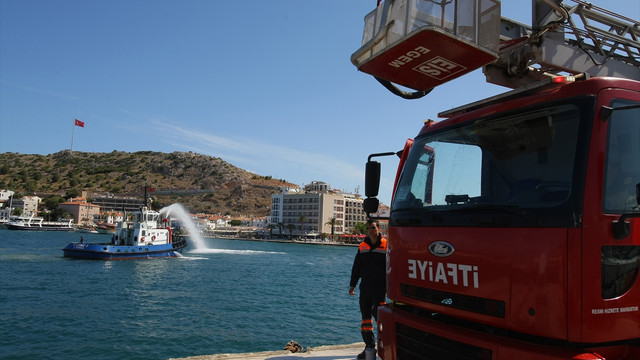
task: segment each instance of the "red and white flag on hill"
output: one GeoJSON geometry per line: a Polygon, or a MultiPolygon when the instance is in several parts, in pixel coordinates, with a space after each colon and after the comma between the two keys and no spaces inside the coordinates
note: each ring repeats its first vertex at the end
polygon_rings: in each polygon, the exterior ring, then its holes
{"type": "Polygon", "coordinates": [[[74,124],[75,126],[84,127],[85,125],[85,123],[84,122],[77,119],[75,119],[75,123],[74,124]]]}

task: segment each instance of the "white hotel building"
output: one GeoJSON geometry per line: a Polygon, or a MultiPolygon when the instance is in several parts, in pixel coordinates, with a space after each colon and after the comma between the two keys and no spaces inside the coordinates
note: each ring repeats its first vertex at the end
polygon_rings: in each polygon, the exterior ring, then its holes
{"type": "Polygon", "coordinates": [[[308,235],[312,236],[324,233],[331,234],[331,226],[326,224],[332,218],[336,218],[335,234],[351,233],[357,222],[365,223],[367,218],[362,208],[363,199],[357,194],[350,194],[329,188],[329,184],[323,182],[316,181],[304,186],[303,190],[284,188],[281,193],[272,195],[271,210],[271,224],[275,225],[279,223],[283,224],[283,233],[288,233],[288,225],[293,225],[293,235],[308,235]]]}

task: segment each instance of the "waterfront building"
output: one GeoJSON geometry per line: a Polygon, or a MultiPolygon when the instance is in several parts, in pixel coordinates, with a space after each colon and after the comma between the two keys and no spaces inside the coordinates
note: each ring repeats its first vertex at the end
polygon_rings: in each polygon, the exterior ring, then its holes
{"type": "Polygon", "coordinates": [[[104,211],[101,207],[99,217],[97,218],[94,217],[94,222],[98,223],[115,224],[122,222],[124,218],[124,214],[122,212],[114,211],[104,211]]]}
{"type": "Polygon", "coordinates": [[[209,227],[214,230],[219,228],[223,228],[228,226],[228,223],[230,219],[228,217],[218,216],[211,216],[213,217],[209,217],[209,220],[212,225],[209,227]]]}
{"type": "Polygon", "coordinates": [[[103,211],[121,211],[123,210],[128,212],[140,210],[141,207],[145,206],[145,202],[144,199],[126,197],[106,196],[97,196],[93,198],[92,202],[100,206],[103,211]]]}
{"type": "Polygon", "coordinates": [[[14,192],[9,190],[1,189],[0,190],[0,204],[5,202],[9,200],[14,194],[14,192]]]}
{"type": "Polygon", "coordinates": [[[359,195],[355,194],[345,194],[345,225],[346,229],[354,229],[357,223],[366,223],[367,217],[363,209],[363,199],[359,195]]]}
{"type": "Polygon", "coordinates": [[[38,205],[42,199],[37,196],[24,196],[19,199],[13,199],[12,204],[13,209],[18,208],[22,209],[22,215],[27,216],[37,216],[38,212],[38,205]]]}
{"type": "Polygon", "coordinates": [[[366,215],[362,209],[363,200],[360,195],[347,193],[330,188],[329,184],[318,181],[314,181],[300,189],[283,188],[281,193],[272,194],[270,224],[276,227],[282,223],[284,234],[291,234],[295,236],[318,236],[323,233],[331,234],[331,225],[327,224],[332,217],[336,219],[334,229],[336,235],[352,232],[357,222],[366,222],[366,215]]]}
{"type": "Polygon", "coordinates": [[[265,217],[253,217],[252,216],[250,225],[248,226],[260,229],[266,229],[267,225],[267,218],[265,217]]]}
{"type": "Polygon", "coordinates": [[[11,199],[15,192],[8,190],[0,189],[0,223],[4,223],[8,222],[10,217],[13,206],[11,199]]]}
{"type": "Polygon", "coordinates": [[[99,218],[100,212],[100,206],[91,203],[87,203],[85,198],[71,198],[70,200],[59,204],[59,208],[71,214],[73,218],[75,223],[81,225],[85,225],[94,223],[94,218],[99,218]]]}

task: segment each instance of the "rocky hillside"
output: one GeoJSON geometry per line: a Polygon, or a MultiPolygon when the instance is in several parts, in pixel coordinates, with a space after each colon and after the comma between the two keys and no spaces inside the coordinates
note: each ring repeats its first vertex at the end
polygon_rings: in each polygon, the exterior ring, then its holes
{"type": "Polygon", "coordinates": [[[192,153],[179,152],[165,153],[145,151],[132,153],[115,151],[110,153],[90,153],[62,151],[54,154],[42,155],[7,153],[0,153],[0,189],[12,190],[18,195],[59,196],[64,197],[77,196],[86,190],[89,198],[109,194],[117,196],[133,196],[142,198],[145,184],[156,190],[150,194],[154,201],[154,209],[174,203],[181,203],[191,211],[218,214],[264,216],[269,214],[272,193],[279,191],[282,186],[296,186],[285,181],[251,173],[236,167],[218,158],[192,153]]]}

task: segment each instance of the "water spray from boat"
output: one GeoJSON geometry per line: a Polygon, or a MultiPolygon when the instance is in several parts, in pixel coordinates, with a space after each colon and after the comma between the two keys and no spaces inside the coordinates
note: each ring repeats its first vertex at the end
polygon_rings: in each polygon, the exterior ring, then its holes
{"type": "Polygon", "coordinates": [[[285,254],[278,252],[259,251],[253,250],[243,250],[221,249],[208,248],[205,243],[201,235],[191,217],[184,207],[180,204],[176,203],[161,209],[159,213],[164,214],[168,217],[172,217],[176,219],[186,228],[189,235],[190,242],[188,243],[194,248],[189,250],[189,253],[204,254],[223,254],[246,255],[277,254],[285,254]]]}
{"type": "Polygon", "coordinates": [[[166,214],[167,217],[172,217],[177,219],[186,229],[189,234],[190,243],[193,247],[195,251],[201,251],[207,249],[203,239],[195,224],[192,220],[191,217],[185,209],[181,204],[176,203],[163,208],[160,211],[161,214],[166,214]]]}

